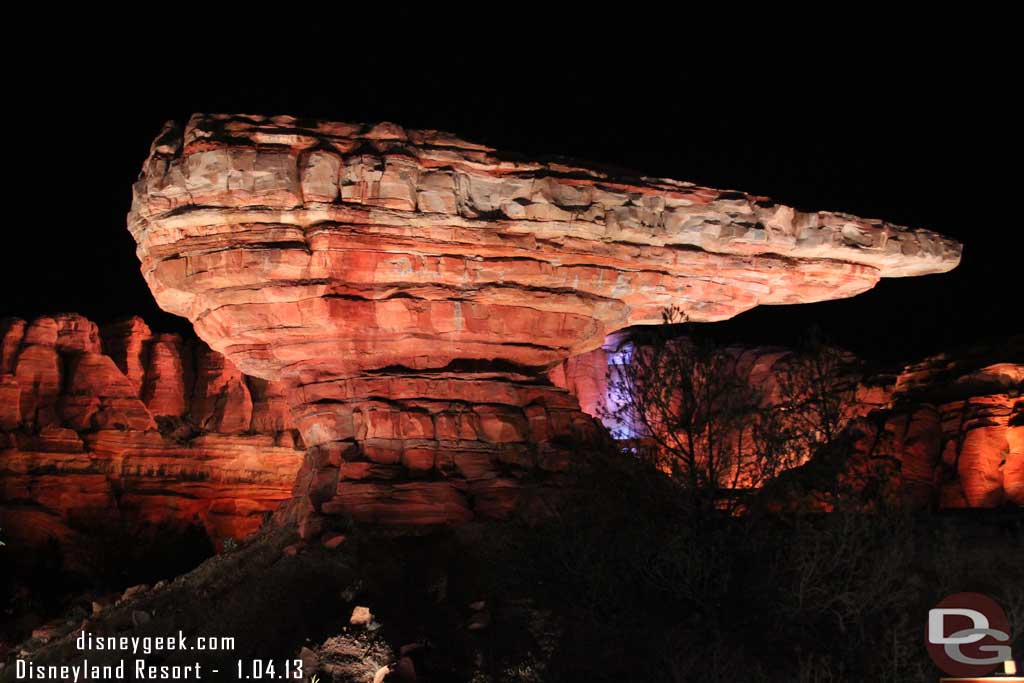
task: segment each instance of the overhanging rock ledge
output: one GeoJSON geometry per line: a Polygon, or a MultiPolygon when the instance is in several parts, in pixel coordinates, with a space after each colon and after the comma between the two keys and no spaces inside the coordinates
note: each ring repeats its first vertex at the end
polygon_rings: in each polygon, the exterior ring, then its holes
{"type": "Polygon", "coordinates": [[[879,279],[945,272],[959,263],[961,245],[935,233],[832,212],[801,212],[759,197],[666,179],[614,176],[595,168],[559,162],[519,161],[443,132],[406,130],[389,122],[373,125],[304,121],[289,117],[196,114],[183,130],[169,123],[154,142],[135,190],[128,221],[147,282],[161,307],[191,320],[199,336],[248,374],[282,382],[308,450],[295,490],[297,516],[311,528],[335,514],[389,524],[440,523],[507,514],[535,474],[564,469],[574,446],[596,437],[598,429],[569,393],[548,383],[543,372],[569,356],[597,348],[608,334],[629,325],[659,322],[663,307],[677,304],[695,321],[723,320],[760,304],[790,304],[848,297],[872,288],[879,279]]]}

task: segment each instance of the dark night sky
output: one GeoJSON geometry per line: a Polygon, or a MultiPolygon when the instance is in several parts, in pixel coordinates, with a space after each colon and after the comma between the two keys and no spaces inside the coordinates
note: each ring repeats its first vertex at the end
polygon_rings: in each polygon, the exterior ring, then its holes
{"type": "Polygon", "coordinates": [[[850,300],[792,307],[762,307],[721,326],[727,334],[760,343],[789,343],[811,323],[820,323],[831,338],[864,355],[890,358],[909,357],[1024,330],[1018,294],[1023,248],[1019,209],[1020,112],[1013,100],[1021,84],[1010,42],[967,23],[958,32],[973,42],[939,35],[929,44],[910,44],[897,35],[869,31],[852,38],[831,33],[792,33],[754,26],[739,35],[730,30],[648,33],[637,28],[637,17],[605,17],[590,26],[560,16],[505,36],[466,25],[434,32],[417,17],[388,8],[388,25],[316,22],[299,33],[267,25],[257,28],[192,28],[192,40],[172,35],[179,26],[151,28],[132,40],[121,33],[50,34],[17,59],[8,87],[5,167],[9,212],[4,230],[0,314],[30,317],[46,311],[75,310],[101,322],[139,313],[157,330],[186,330],[187,322],[159,312],[138,271],[133,242],[125,228],[131,184],[162,121],[200,111],[258,112],[361,121],[391,120],[409,127],[437,128],[527,155],[561,155],[770,196],[805,209],[832,209],[940,231],[965,243],[963,265],[947,275],[884,281],[875,290],[850,300]]]}

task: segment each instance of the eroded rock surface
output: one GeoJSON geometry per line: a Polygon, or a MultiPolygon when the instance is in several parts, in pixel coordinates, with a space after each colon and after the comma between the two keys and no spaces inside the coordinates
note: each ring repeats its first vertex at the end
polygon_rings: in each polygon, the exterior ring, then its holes
{"type": "Polygon", "coordinates": [[[301,445],[278,386],[259,379],[252,384],[221,356],[195,341],[185,343],[177,335],[154,335],[138,317],[100,330],[95,324],[74,313],[39,317],[30,323],[12,318],[0,323],[0,525],[6,538],[21,544],[42,544],[52,537],[61,542],[72,565],[77,551],[102,528],[143,525],[168,528],[202,527],[215,543],[253,533],[282,500],[289,498],[302,458],[301,445]]]}
{"type": "Polygon", "coordinates": [[[944,272],[959,263],[960,245],[933,233],[831,212],[804,213],[756,196],[663,179],[623,177],[560,162],[515,161],[493,150],[437,131],[411,131],[386,122],[374,126],[252,116],[194,115],[183,130],[169,124],[155,141],[135,189],[128,225],[137,242],[144,276],[162,308],[192,320],[199,335],[244,373],[283,383],[297,425],[310,449],[297,489],[300,509],[387,523],[454,521],[508,511],[524,476],[563,468],[573,446],[594,437],[594,424],[568,392],[549,383],[544,372],[569,357],[598,347],[609,333],[628,325],[657,322],[665,305],[677,304],[695,321],[721,320],[758,305],[807,302],[852,296],[872,287],[881,278],[944,272]]]}
{"type": "Polygon", "coordinates": [[[999,344],[985,345],[959,353],[939,355],[909,366],[897,378],[891,412],[884,424],[884,432],[892,438],[895,453],[901,462],[904,485],[913,484],[926,501],[937,500],[942,507],[995,507],[1005,504],[1024,506],[1024,338],[1016,337],[999,344]]]}

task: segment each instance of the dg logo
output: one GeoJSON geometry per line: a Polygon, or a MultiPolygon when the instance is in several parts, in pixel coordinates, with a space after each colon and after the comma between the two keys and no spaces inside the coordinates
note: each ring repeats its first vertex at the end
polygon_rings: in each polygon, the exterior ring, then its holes
{"type": "MultiPolygon", "coordinates": [[[[959,593],[947,597],[929,611],[926,632],[926,646],[933,661],[946,674],[970,680],[976,680],[997,670],[1003,674],[1016,674],[1011,647],[1011,631],[1008,619],[1002,608],[988,596],[976,593],[959,593]]],[[[1001,677],[990,679],[1000,681],[1024,681],[1024,678],[1001,677]]]]}

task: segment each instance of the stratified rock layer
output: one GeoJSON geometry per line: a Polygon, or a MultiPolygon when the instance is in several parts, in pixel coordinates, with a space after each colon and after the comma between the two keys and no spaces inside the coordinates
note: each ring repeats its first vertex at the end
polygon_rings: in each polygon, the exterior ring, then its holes
{"type": "Polygon", "coordinates": [[[592,436],[594,426],[568,393],[549,384],[543,372],[568,357],[598,347],[608,334],[627,325],[656,322],[667,304],[682,306],[692,320],[721,320],[758,305],[807,302],[851,296],[872,287],[880,278],[942,272],[958,264],[960,245],[932,233],[829,212],[803,213],[758,197],[670,180],[612,176],[600,170],[558,163],[517,161],[441,132],[252,116],[195,115],[183,131],[169,124],[154,143],[137,184],[129,220],[145,278],[162,308],[192,320],[199,335],[246,374],[282,382],[310,453],[296,492],[309,509],[383,522],[452,521],[507,510],[525,473],[563,468],[571,445],[592,436]]]}
{"type": "Polygon", "coordinates": [[[952,355],[944,354],[908,366],[897,378],[892,405],[876,435],[874,450],[864,452],[866,456],[894,456],[901,462],[901,478],[906,496],[920,503],[936,503],[943,507],[995,507],[1006,504],[1024,506],[1024,338],[1016,337],[996,345],[979,347],[952,355]]]}
{"type": "Polygon", "coordinates": [[[106,529],[148,526],[169,530],[200,526],[215,543],[249,534],[290,494],[303,457],[280,388],[260,379],[249,383],[227,360],[198,342],[184,343],[175,335],[154,335],[139,317],[102,329],[75,313],[43,316],[30,323],[16,319],[0,320],[0,526],[6,537],[21,545],[41,544],[52,538],[62,543],[70,563],[106,529]]]}

